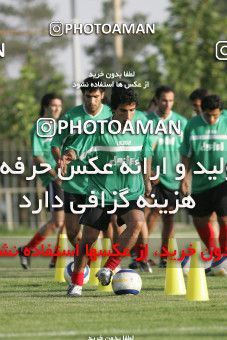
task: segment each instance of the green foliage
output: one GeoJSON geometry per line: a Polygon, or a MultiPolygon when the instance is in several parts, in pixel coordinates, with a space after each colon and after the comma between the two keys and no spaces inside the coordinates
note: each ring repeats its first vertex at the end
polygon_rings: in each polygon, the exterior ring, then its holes
{"type": "Polygon", "coordinates": [[[30,141],[30,131],[33,124],[38,117],[39,107],[39,103],[44,93],[53,92],[62,93],[63,87],[63,76],[55,71],[53,65],[51,70],[49,70],[45,77],[39,71],[40,63],[37,57],[32,55],[28,55],[26,63],[22,66],[19,78],[14,80],[11,80],[8,85],[8,92],[12,92],[10,98],[8,105],[5,105],[3,109],[3,118],[0,125],[4,126],[3,132],[3,136],[11,139],[16,138],[22,140],[27,145],[30,141]]]}
{"type": "Polygon", "coordinates": [[[227,7],[226,0],[218,0],[218,2],[217,0],[215,4],[216,6],[216,7],[218,10],[221,16],[225,17],[227,13],[227,7]]]}
{"type": "MultiPolygon", "coordinates": [[[[60,49],[68,44],[66,39],[55,39],[50,37],[48,33],[48,24],[53,16],[54,12],[48,6],[45,1],[29,0],[19,0],[21,1],[12,0],[6,5],[3,0],[0,0],[0,29],[5,31],[2,32],[4,40],[7,44],[7,59],[18,57],[20,57],[22,61],[26,60],[27,53],[32,51],[38,55],[42,55],[51,57],[53,49],[60,49]]],[[[1,31],[0,36],[1,38],[1,31]]],[[[47,62],[48,64],[48,57],[47,62]]]]}
{"type": "Polygon", "coordinates": [[[45,93],[50,92],[56,92],[62,95],[65,86],[64,81],[64,75],[58,71],[55,63],[55,53],[56,49],[61,48],[69,42],[65,39],[57,39],[51,38],[48,34],[48,24],[53,16],[53,12],[44,1],[30,0],[21,0],[20,2],[12,0],[7,5],[0,0],[0,38],[6,43],[7,49],[7,58],[3,59],[0,70],[2,76],[0,81],[2,102],[1,109],[1,120],[0,124],[1,134],[1,138],[19,140],[27,145],[30,141],[30,130],[38,116],[40,100],[45,93]],[[7,73],[14,65],[15,60],[20,63],[19,76],[15,79],[10,78],[7,73]]]}
{"type": "Polygon", "coordinates": [[[177,106],[181,112],[188,115],[188,97],[192,90],[198,87],[205,87],[211,92],[217,93],[225,100],[227,100],[226,91],[227,81],[225,76],[226,64],[215,59],[214,51],[216,42],[221,39],[223,34],[227,35],[226,20],[220,17],[220,14],[215,7],[215,0],[185,0],[183,6],[176,0],[172,0],[169,10],[170,14],[168,21],[162,27],[155,37],[155,43],[164,65],[163,79],[167,83],[174,87],[177,94],[177,106]]]}
{"type": "MultiPolygon", "coordinates": [[[[170,0],[169,17],[163,24],[157,26],[155,35],[150,36],[124,35],[124,55],[121,68],[135,70],[136,74],[136,79],[140,81],[147,80],[150,82],[149,90],[138,89],[140,100],[142,104],[142,108],[146,108],[149,100],[153,95],[155,88],[163,83],[168,84],[174,88],[176,92],[176,110],[187,116],[191,115],[191,108],[188,98],[189,94],[197,87],[205,87],[211,92],[218,93],[227,104],[227,79],[225,75],[227,70],[227,62],[221,62],[216,60],[214,55],[215,45],[218,40],[227,40],[227,18],[222,14],[227,12],[227,5],[226,1],[204,0],[187,0],[183,1],[175,0],[170,0]]],[[[104,36],[99,36],[95,44],[88,48],[87,51],[93,62],[93,70],[97,71],[102,70],[106,72],[114,71],[114,41],[113,36],[104,36]]],[[[105,3],[103,16],[98,22],[112,22],[111,16],[113,12],[111,9],[111,1],[105,3]]],[[[131,18],[124,18],[124,22],[144,23],[148,21],[146,16],[138,14],[131,18]]]]}
{"type": "MultiPolygon", "coordinates": [[[[122,63],[122,70],[130,70],[135,71],[135,79],[130,78],[130,82],[136,80],[142,82],[144,85],[144,81],[149,81],[149,91],[144,91],[140,89],[137,91],[140,97],[140,108],[146,109],[147,106],[156,86],[157,82],[160,78],[160,74],[156,57],[151,54],[150,47],[152,44],[153,36],[140,34],[138,35],[128,34],[123,36],[124,52],[122,63]]],[[[100,35],[94,44],[86,48],[87,53],[91,59],[92,68],[91,71],[94,72],[103,71],[104,73],[116,71],[114,44],[114,40],[113,35],[100,35]]],[[[103,5],[103,16],[97,20],[97,23],[113,23],[113,16],[112,1],[106,1],[103,5]]],[[[125,23],[132,23],[136,24],[148,22],[147,16],[139,13],[130,18],[124,17],[122,21],[125,23]]]]}

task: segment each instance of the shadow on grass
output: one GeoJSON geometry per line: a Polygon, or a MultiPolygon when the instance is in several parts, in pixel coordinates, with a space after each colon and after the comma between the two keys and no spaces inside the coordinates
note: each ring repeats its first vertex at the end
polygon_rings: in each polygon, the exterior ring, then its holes
{"type": "Polygon", "coordinates": [[[150,287],[152,288],[142,288],[142,291],[163,291],[163,287],[152,287],[154,288],[150,287]]]}

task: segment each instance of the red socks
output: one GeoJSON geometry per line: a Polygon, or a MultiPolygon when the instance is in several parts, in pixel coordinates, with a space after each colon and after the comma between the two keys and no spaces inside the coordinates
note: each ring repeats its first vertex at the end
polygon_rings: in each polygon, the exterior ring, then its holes
{"type": "Polygon", "coordinates": [[[77,273],[73,272],[72,274],[71,281],[72,279],[72,284],[76,285],[83,286],[84,276],[84,272],[81,272],[77,273]]]}
{"type": "Polygon", "coordinates": [[[212,223],[208,223],[207,225],[199,227],[200,228],[196,227],[198,233],[201,239],[204,243],[206,246],[208,250],[214,250],[212,249],[216,248],[214,232],[213,228],[211,224],[212,223]]]}
{"type": "Polygon", "coordinates": [[[34,248],[44,240],[45,240],[46,237],[42,236],[38,231],[34,236],[29,242],[26,246],[27,248],[32,249],[34,248]]]}
{"type": "Polygon", "coordinates": [[[133,248],[135,249],[136,257],[136,261],[141,262],[147,262],[148,260],[148,245],[146,244],[138,244],[133,248]]]}
{"type": "Polygon", "coordinates": [[[227,254],[227,225],[223,225],[221,226],[220,227],[219,242],[222,255],[223,254],[227,254]]]}
{"type": "Polygon", "coordinates": [[[104,266],[104,268],[108,268],[112,270],[112,271],[116,269],[116,268],[120,263],[122,258],[120,257],[116,257],[110,256],[106,262],[104,266]]]}

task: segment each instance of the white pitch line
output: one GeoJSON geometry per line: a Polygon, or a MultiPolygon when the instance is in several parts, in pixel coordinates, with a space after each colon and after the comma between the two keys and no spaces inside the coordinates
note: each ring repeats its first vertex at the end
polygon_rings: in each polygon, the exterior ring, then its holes
{"type": "Polygon", "coordinates": [[[201,333],[209,335],[208,330],[217,331],[227,331],[227,326],[212,326],[208,327],[206,326],[202,327],[201,325],[196,327],[175,327],[177,328],[169,327],[163,328],[161,327],[149,329],[133,330],[105,329],[98,331],[73,331],[75,330],[67,331],[60,331],[56,332],[56,331],[39,332],[9,333],[0,333],[0,338],[6,338],[15,337],[13,338],[22,337],[56,337],[63,336],[68,337],[80,335],[84,335],[90,337],[98,336],[102,335],[110,334],[108,336],[112,336],[119,335],[123,336],[143,335],[150,334],[150,335],[158,333],[160,334],[167,333],[175,331],[176,333],[191,332],[195,331],[201,333]]]}

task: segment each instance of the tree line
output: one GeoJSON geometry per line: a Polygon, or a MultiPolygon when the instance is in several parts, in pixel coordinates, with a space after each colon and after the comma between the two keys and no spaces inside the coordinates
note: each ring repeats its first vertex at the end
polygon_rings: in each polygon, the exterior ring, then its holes
{"type": "MultiPolygon", "coordinates": [[[[157,25],[156,33],[152,35],[123,35],[124,53],[121,63],[122,70],[135,70],[135,80],[143,82],[149,81],[149,89],[138,89],[141,109],[146,109],[156,87],[162,84],[167,84],[173,87],[176,93],[176,110],[186,116],[191,116],[191,109],[188,101],[188,97],[191,91],[198,87],[205,87],[211,92],[219,94],[227,105],[227,61],[218,61],[215,56],[215,43],[220,40],[227,40],[227,2],[223,0],[169,0],[168,17],[162,24],[157,25]]],[[[63,95],[65,100],[65,110],[73,106],[73,96],[67,95],[64,75],[56,64],[55,57],[58,51],[69,44],[69,39],[63,38],[49,38],[47,31],[48,24],[54,16],[54,12],[45,1],[27,0],[10,0],[6,6],[5,1],[0,0],[0,41],[5,41],[7,48],[7,58],[1,60],[0,67],[0,78],[1,118],[0,122],[1,138],[8,139],[19,139],[25,143],[29,143],[29,133],[39,111],[39,102],[44,93],[55,91],[63,95]],[[19,70],[18,75],[12,79],[12,69],[15,65],[19,70]]],[[[95,43],[86,47],[86,52],[90,59],[90,72],[96,72],[101,71],[106,72],[115,71],[116,63],[114,55],[114,43],[112,35],[98,35],[95,43]]],[[[95,22],[100,23],[113,22],[112,0],[103,2],[102,14],[95,22]]],[[[141,23],[148,22],[148,16],[138,13],[132,17],[124,17],[123,22],[128,23],[141,23]]]]}

